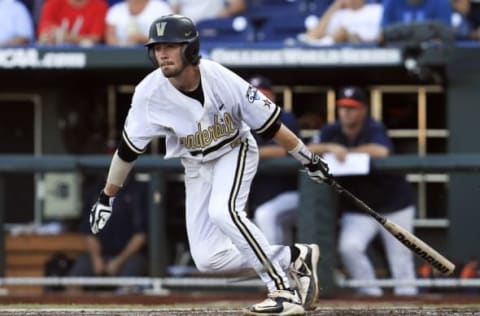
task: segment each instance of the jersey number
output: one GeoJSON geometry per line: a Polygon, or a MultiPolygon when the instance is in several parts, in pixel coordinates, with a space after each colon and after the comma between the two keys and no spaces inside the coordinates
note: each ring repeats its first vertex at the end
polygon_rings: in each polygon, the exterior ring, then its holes
{"type": "Polygon", "coordinates": [[[162,36],[164,35],[165,29],[167,22],[160,22],[162,23],[157,23],[156,26],[157,36],[161,37],[162,36]]]}

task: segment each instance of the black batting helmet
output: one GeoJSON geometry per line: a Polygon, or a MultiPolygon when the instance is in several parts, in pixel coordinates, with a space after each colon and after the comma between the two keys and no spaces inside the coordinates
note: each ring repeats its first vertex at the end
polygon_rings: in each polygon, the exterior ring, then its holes
{"type": "Polygon", "coordinates": [[[155,44],[162,43],[182,43],[186,44],[183,50],[183,58],[189,63],[194,65],[198,64],[200,58],[199,51],[199,34],[192,20],[185,16],[171,14],[160,17],[151,24],[149,32],[149,40],[145,45],[148,49],[149,57],[155,65],[158,65],[154,54],[153,47],[155,44]]]}

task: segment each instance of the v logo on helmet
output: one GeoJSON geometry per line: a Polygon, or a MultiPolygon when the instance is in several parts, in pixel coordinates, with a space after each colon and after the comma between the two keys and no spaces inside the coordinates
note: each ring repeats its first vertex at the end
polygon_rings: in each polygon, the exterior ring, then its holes
{"type": "Polygon", "coordinates": [[[162,36],[164,35],[165,29],[167,22],[161,22],[156,24],[156,28],[157,36],[161,37],[162,36]]]}

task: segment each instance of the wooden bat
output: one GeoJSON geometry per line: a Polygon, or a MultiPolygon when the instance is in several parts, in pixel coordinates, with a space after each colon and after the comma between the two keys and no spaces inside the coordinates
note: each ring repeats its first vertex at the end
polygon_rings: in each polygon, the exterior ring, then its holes
{"type": "Polygon", "coordinates": [[[454,264],[423,241],[397,224],[384,217],[375,211],[365,203],[340,185],[333,179],[331,178],[324,181],[328,184],[333,187],[336,191],[349,197],[354,203],[371,216],[404,245],[440,272],[446,275],[452,274],[455,268],[454,264]]]}

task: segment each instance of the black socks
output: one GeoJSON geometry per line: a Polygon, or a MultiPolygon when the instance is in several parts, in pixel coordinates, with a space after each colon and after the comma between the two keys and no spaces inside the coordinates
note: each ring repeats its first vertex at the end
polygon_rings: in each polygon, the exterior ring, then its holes
{"type": "Polygon", "coordinates": [[[300,251],[296,246],[292,245],[293,246],[289,246],[291,253],[291,262],[293,262],[299,257],[300,253],[300,251]]]}

